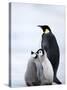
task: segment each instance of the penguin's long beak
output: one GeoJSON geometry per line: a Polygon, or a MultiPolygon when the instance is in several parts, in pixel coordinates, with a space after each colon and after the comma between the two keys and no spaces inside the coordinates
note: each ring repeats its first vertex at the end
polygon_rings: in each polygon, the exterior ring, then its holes
{"type": "Polygon", "coordinates": [[[41,25],[36,26],[39,27],[43,30],[43,26],[41,25]]]}
{"type": "Polygon", "coordinates": [[[37,26],[41,28],[44,33],[46,31],[44,30],[42,25],[39,25],[37,26]]]}
{"type": "Polygon", "coordinates": [[[43,27],[40,25],[36,26],[39,27],[43,27]]]}

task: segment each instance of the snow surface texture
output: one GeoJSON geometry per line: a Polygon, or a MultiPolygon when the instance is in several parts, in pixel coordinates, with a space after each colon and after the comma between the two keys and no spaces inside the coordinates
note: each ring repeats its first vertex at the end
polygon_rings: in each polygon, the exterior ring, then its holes
{"type": "Polygon", "coordinates": [[[41,40],[42,30],[38,27],[36,26],[39,25],[46,25],[46,24],[50,26],[51,29],[57,40],[60,50],[60,62],[57,74],[57,76],[62,83],[64,84],[65,82],[65,46],[64,48],[65,44],[65,40],[64,36],[65,30],[65,20],[64,22],[65,17],[64,6],[55,5],[33,4],[16,3],[12,3],[11,6],[11,51],[12,49],[11,56],[11,73],[12,81],[11,79],[12,87],[19,87],[26,86],[25,83],[24,77],[27,66],[28,61],[30,57],[31,50],[36,51],[40,48],[41,48],[41,40]]]}

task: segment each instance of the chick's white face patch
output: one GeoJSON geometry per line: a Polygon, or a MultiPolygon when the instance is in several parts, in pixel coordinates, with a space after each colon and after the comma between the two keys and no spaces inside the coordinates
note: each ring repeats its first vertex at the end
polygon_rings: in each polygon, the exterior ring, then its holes
{"type": "Polygon", "coordinates": [[[45,34],[49,33],[49,30],[47,28],[45,31],[45,34]]]}
{"type": "Polygon", "coordinates": [[[44,55],[43,54],[41,50],[40,50],[38,54],[40,56],[44,55]]]}

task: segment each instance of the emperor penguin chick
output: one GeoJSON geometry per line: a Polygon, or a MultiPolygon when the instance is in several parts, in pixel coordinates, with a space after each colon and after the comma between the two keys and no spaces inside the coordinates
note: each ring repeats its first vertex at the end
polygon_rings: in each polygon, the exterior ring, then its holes
{"type": "Polygon", "coordinates": [[[42,67],[42,66],[39,61],[37,53],[33,52],[31,52],[31,56],[28,62],[27,68],[25,74],[25,81],[27,86],[34,86],[41,85],[40,77],[43,72],[42,67]]]}
{"type": "Polygon", "coordinates": [[[41,85],[51,85],[53,82],[54,75],[53,68],[49,59],[48,59],[46,51],[42,49],[39,49],[37,52],[38,56],[43,68],[43,73],[40,78],[41,80],[41,85]]]}

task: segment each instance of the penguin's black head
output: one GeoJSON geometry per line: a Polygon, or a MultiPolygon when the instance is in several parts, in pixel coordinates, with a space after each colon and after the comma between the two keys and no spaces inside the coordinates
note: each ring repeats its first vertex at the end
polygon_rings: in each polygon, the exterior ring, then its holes
{"type": "Polygon", "coordinates": [[[47,34],[50,32],[51,32],[51,30],[49,26],[47,25],[38,25],[38,27],[40,27],[46,35],[47,34]]]}

